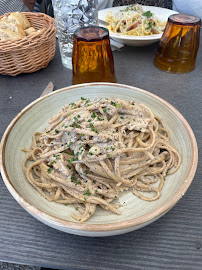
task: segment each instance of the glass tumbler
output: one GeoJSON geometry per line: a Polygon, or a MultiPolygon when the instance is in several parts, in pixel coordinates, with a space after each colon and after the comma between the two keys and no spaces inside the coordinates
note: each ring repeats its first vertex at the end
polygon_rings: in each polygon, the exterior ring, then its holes
{"type": "Polygon", "coordinates": [[[164,32],[159,44],[158,50],[154,61],[154,65],[161,70],[173,73],[186,73],[191,71],[195,69],[195,63],[198,50],[199,46],[200,34],[200,28],[201,22],[200,18],[191,15],[181,14],[172,14],[169,18],[164,32]]]}
{"type": "Polygon", "coordinates": [[[98,15],[97,6],[98,0],[53,0],[54,17],[56,22],[57,32],[57,36],[59,41],[59,45],[62,63],[66,67],[71,69],[72,63],[73,37],[73,35],[78,28],[87,26],[92,25],[97,25],[98,19],[98,15]]]}
{"type": "Polygon", "coordinates": [[[93,26],[91,27],[85,27],[77,30],[74,35],[74,44],[72,56],[73,74],[72,84],[76,84],[94,82],[116,82],[116,77],[115,77],[113,56],[110,45],[109,32],[106,28],[93,26]]]}

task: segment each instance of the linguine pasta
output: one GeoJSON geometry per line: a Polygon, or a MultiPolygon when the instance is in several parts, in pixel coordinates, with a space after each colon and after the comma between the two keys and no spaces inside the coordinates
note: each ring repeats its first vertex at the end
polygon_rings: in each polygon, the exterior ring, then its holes
{"type": "Polygon", "coordinates": [[[166,22],[161,22],[154,14],[149,11],[143,11],[142,7],[137,4],[126,7],[125,9],[121,10],[115,14],[111,11],[108,12],[105,20],[109,23],[109,25],[108,29],[113,32],[116,33],[124,35],[145,36],[149,35],[158,34],[162,33],[165,27],[166,22]]]}
{"type": "Polygon", "coordinates": [[[161,195],[166,175],[175,173],[180,166],[181,158],[177,151],[170,143],[168,132],[161,120],[153,114],[150,108],[142,104],[115,98],[98,99],[93,102],[82,97],[76,104],[72,103],[64,107],[49,121],[49,125],[43,133],[35,132],[30,149],[22,148],[26,153],[26,157],[23,163],[23,170],[28,181],[49,201],[53,201],[62,204],[74,204],[77,211],[71,216],[82,223],[94,214],[98,205],[105,210],[110,211],[116,214],[120,214],[118,199],[122,191],[130,191],[142,200],[151,201],[157,200],[161,195]]]}

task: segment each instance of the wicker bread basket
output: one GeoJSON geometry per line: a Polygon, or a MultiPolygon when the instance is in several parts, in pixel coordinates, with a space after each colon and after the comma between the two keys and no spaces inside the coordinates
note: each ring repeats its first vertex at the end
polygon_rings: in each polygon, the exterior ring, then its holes
{"type": "Polygon", "coordinates": [[[43,68],[47,67],[48,63],[52,60],[55,54],[56,42],[56,28],[54,19],[47,15],[42,13],[24,12],[30,23],[33,28],[38,29],[44,29],[36,35],[31,35],[24,37],[20,39],[0,41],[0,74],[15,76],[21,73],[31,73],[39,70],[43,68]]]}

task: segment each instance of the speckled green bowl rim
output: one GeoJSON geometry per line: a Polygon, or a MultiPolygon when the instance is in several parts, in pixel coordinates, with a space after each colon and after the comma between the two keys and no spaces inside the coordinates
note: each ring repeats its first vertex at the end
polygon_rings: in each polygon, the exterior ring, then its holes
{"type": "Polygon", "coordinates": [[[44,221],[46,223],[65,229],[70,229],[79,231],[98,232],[114,231],[123,229],[130,228],[140,225],[142,225],[141,227],[157,219],[173,207],[181,198],[185,193],[190,185],[194,177],[196,171],[198,160],[198,152],[197,143],[193,132],[187,121],[185,119],[174,107],[164,100],[157,96],[151,93],[141,89],[131,86],[121,84],[111,83],[88,83],[84,84],[66,87],[51,93],[43,97],[36,100],[24,108],[12,121],[7,128],[2,138],[1,144],[2,146],[2,152],[0,158],[0,164],[2,163],[1,171],[4,175],[3,179],[5,184],[12,195],[20,205],[33,215],[44,221]],[[124,88],[136,91],[141,92],[159,101],[167,107],[176,115],[183,125],[189,137],[192,149],[191,162],[192,165],[183,184],[173,197],[161,206],[154,210],[142,216],[129,220],[120,222],[104,224],[89,224],[72,222],[57,218],[46,213],[35,207],[23,198],[15,188],[12,183],[7,172],[5,162],[5,151],[7,142],[9,135],[14,127],[21,117],[36,104],[47,98],[52,95],[56,95],[61,92],[80,88],[88,86],[100,86],[98,85],[107,86],[112,86],[117,87],[124,88]]]}

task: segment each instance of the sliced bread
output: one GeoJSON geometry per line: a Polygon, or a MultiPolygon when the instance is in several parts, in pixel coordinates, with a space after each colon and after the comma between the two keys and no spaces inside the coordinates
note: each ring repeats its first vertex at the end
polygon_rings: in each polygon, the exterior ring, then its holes
{"type": "Polygon", "coordinates": [[[27,15],[25,15],[22,13],[17,12],[18,15],[19,13],[22,18],[25,26],[25,29],[29,28],[30,27],[31,27],[30,23],[26,16],[27,15]]]}
{"type": "Polygon", "coordinates": [[[17,39],[21,38],[20,35],[13,32],[9,30],[5,29],[0,29],[0,40],[11,39],[17,39]]]}
{"type": "Polygon", "coordinates": [[[2,20],[0,20],[0,29],[6,29],[11,31],[15,33],[20,35],[20,37],[24,37],[25,36],[25,32],[20,25],[12,23],[13,22],[10,22],[6,19],[2,20]]]}
{"type": "Polygon", "coordinates": [[[35,28],[31,27],[28,28],[24,30],[26,31],[24,31],[26,35],[32,35],[37,34],[37,32],[35,28]]]}
{"type": "Polygon", "coordinates": [[[25,15],[19,12],[15,12],[11,13],[8,17],[8,21],[13,23],[16,24],[20,25],[23,29],[25,29],[31,26],[30,25],[30,24],[28,20],[25,15]]]}

